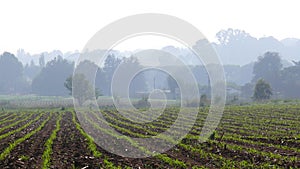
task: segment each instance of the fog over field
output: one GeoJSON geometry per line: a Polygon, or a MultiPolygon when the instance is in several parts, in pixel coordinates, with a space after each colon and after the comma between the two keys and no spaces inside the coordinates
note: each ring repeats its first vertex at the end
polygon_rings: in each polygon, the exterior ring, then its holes
{"type": "MultiPolygon", "coordinates": [[[[255,83],[261,78],[270,83],[273,92],[272,99],[285,99],[300,98],[299,92],[292,92],[299,87],[299,73],[300,40],[295,38],[288,38],[280,41],[272,37],[255,38],[245,31],[237,29],[228,28],[220,31],[216,35],[218,42],[212,42],[211,44],[218,54],[224,70],[227,83],[227,97],[234,98],[240,97],[241,99],[250,101],[253,95],[255,83]]],[[[15,55],[11,53],[6,52],[1,55],[0,66],[1,77],[0,90],[1,94],[18,94],[26,95],[31,94],[45,96],[68,96],[69,92],[64,86],[66,79],[73,74],[74,64],[78,59],[80,55],[80,51],[70,52],[64,52],[57,50],[35,54],[31,54],[20,48],[15,55]]],[[[109,51],[106,60],[99,66],[95,82],[95,84],[103,96],[112,96],[110,85],[114,72],[121,63],[128,63],[132,62],[131,66],[136,67],[143,66],[143,63],[159,63],[159,60],[165,58],[167,63],[170,57],[161,55],[155,61],[154,57],[147,57],[143,60],[134,59],[135,54],[141,52],[146,49],[138,49],[130,51],[117,50],[119,46],[109,51]]],[[[204,94],[209,95],[209,80],[206,68],[194,53],[183,45],[176,46],[167,46],[157,49],[175,56],[186,65],[191,68],[199,86],[199,90],[204,94]]],[[[169,90],[171,91],[170,95],[175,95],[175,87],[169,79],[169,75],[158,70],[153,70],[140,73],[132,84],[131,92],[131,96],[140,97],[137,93],[145,92],[149,92],[154,89],[169,90]]],[[[179,67],[171,64],[170,67],[175,67],[179,67]]],[[[86,66],[88,70],[91,66],[86,66]]]]}
{"type": "Polygon", "coordinates": [[[246,169],[292,169],[300,168],[300,37],[299,11],[300,1],[296,0],[261,1],[257,0],[245,1],[232,0],[188,1],[143,1],[135,0],[119,1],[115,0],[105,1],[90,0],[84,1],[61,1],[11,0],[0,2],[0,169],[40,168],[45,169],[64,168],[77,169],[151,169],[155,168],[200,169],[230,169],[235,168],[246,169]]]}

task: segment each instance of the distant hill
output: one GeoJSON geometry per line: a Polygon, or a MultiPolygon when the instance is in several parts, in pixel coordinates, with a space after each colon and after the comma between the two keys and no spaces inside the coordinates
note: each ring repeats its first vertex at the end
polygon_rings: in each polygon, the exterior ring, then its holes
{"type": "MultiPolygon", "coordinates": [[[[279,40],[271,36],[267,37],[256,38],[252,36],[248,33],[242,30],[229,28],[229,29],[220,31],[216,34],[217,42],[211,43],[218,53],[221,60],[224,65],[240,65],[240,66],[248,64],[257,60],[257,57],[262,55],[268,51],[275,52],[279,52],[283,60],[288,61],[285,63],[291,63],[292,60],[300,60],[300,39],[292,38],[288,38],[281,40],[279,40]]],[[[80,51],[68,52],[64,53],[58,50],[55,50],[51,52],[45,52],[38,54],[32,54],[26,53],[23,49],[19,49],[16,55],[17,57],[24,65],[29,64],[33,61],[37,65],[39,57],[43,54],[46,62],[51,60],[59,55],[68,60],[73,61],[77,60],[80,54],[80,51]]],[[[180,48],[172,46],[162,47],[162,50],[178,57],[182,59],[187,64],[191,65],[196,63],[199,64],[199,60],[194,55],[191,51],[185,48],[180,48]]],[[[134,53],[140,51],[140,48],[135,51],[115,51],[111,52],[120,57],[126,57],[130,56],[134,53]]]]}
{"type": "MultiPolygon", "coordinates": [[[[292,60],[299,61],[300,59],[300,39],[292,38],[288,38],[281,40],[279,40],[271,36],[267,37],[255,38],[248,33],[242,30],[229,28],[229,29],[220,31],[216,34],[217,42],[211,43],[219,55],[221,62],[224,66],[227,81],[235,83],[239,85],[243,85],[252,79],[253,66],[258,57],[263,55],[266,51],[277,52],[281,55],[283,67],[288,67],[293,65],[292,60]]],[[[24,65],[33,63],[39,66],[39,58],[43,55],[46,63],[58,56],[59,56],[72,62],[76,61],[80,55],[80,51],[68,52],[64,53],[58,50],[56,50],[49,52],[45,52],[38,54],[31,54],[27,53],[22,48],[17,52],[16,56],[24,65]]],[[[174,46],[166,46],[161,48],[161,50],[177,57],[183,61],[187,65],[193,66],[202,64],[196,55],[187,48],[181,48],[174,46]]],[[[109,53],[114,55],[119,58],[132,56],[133,54],[141,51],[141,48],[134,51],[121,51],[113,50],[109,53]]]]}
{"type": "Polygon", "coordinates": [[[273,52],[277,52],[281,55],[282,59],[291,62],[291,60],[300,60],[300,39],[292,38],[288,38],[280,41],[271,36],[269,37],[256,38],[252,36],[244,31],[236,29],[231,29],[223,30],[219,31],[216,36],[217,36],[218,42],[213,44],[219,54],[221,59],[224,64],[237,65],[244,65],[256,61],[257,57],[262,55],[266,52],[269,51],[273,52]]]}

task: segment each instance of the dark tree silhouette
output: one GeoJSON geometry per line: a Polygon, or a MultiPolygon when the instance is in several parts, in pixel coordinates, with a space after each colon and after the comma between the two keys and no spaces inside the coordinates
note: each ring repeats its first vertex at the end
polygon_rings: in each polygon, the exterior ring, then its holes
{"type": "Polygon", "coordinates": [[[33,61],[32,61],[30,65],[26,64],[24,68],[24,76],[30,80],[31,81],[39,74],[42,68],[43,67],[35,65],[33,61]]]}
{"type": "Polygon", "coordinates": [[[274,90],[278,90],[278,88],[280,84],[280,72],[282,68],[281,58],[280,57],[278,53],[274,52],[267,52],[262,56],[258,57],[258,61],[256,62],[255,62],[253,70],[254,77],[252,81],[253,82],[255,82],[262,78],[263,79],[269,82],[272,86],[274,90]]]}
{"type": "Polygon", "coordinates": [[[112,95],[111,90],[111,83],[113,75],[115,71],[122,61],[122,60],[113,55],[108,55],[106,59],[104,64],[103,71],[99,72],[97,76],[97,78],[105,79],[102,81],[100,81],[100,87],[102,90],[104,95],[108,95],[110,96],[112,95]]]}
{"type": "Polygon", "coordinates": [[[0,57],[0,93],[5,94],[9,94],[16,93],[25,92],[28,87],[28,84],[23,76],[23,67],[22,63],[18,61],[18,60],[13,54],[6,52],[4,52],[0,57]]]}
{"type": "Polygon", "coordinates": [[[264,79],[259,79],[256,84],[255,86],[254,93],[253,97],[255,101],[259,101],[266,100],[270,99],[270,98],[272,94],[272,90],[270,84],[263,80],[264,79]]]}
{"type": "Polygon", "coordinates": [[[73,70],[74,64],[69,62],[66,60],[62,59],[62,57],[58,57],[53,60],[47,63],[47,64],[42,70],[40,74],[36,76],[32,83],[32,89],[33,93],[41,95],[54,96],[64,96],[68,95],[68,91],[64,88],[64,83],[67,78],[71,75],[73,74],[73,70]]]}
{"type": "Polygon", "coordinates": [[[283,97],[288,98],[300,98],[300,94],[299,89],[300,89],[300,62],[296,62],[295,64],[294,66],[292,66],[285,68],[281,71],[280,82],[281,82],[280,89],[280,93],[283,97]],[[296,64],[297,63],[299,63],[299,64],[296,64]]]}
{"type": "Polygon", "coordinates": [[[94,90],[92,86],[83,74],[76,74],[73,76],[71,76],[67,78],[64,84],[64,85],[69,92],[70,92],[69,94],[73,96],[78,101],[79,105],[81,105],[86,101],[94,98],[95,96],[96,100],[101,94],[99,90],[97,89],[94,90]]]}
{"type": "Polygon", "coordinates": [[[168,86],[172,95],[172,99],[176,99],[176,89],[178,88],[179,90],[179,87],[175,79],[173,78],[171,78],[173,77],[169,75],[167,80],[168,82],[168,86]]]}

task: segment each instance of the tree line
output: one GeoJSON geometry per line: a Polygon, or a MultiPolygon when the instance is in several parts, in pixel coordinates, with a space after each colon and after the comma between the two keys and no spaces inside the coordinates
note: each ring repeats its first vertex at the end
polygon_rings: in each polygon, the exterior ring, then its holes
{"type": "MultiPolygon", "coordinates": [[[[72,87],[69,83],[72,79],[70,78],[73,74],[75,64],[59,56],[45,64],[43,55],[40,56],[38,65],[33,62],[24,66],[12,53],[4,52],[0,57],[0,94],[32,94],[50,96],[68,96],[72,87]]],[[[258,97],[261,93],[266,93],[270,96],[264,96],[261,98],[300,98],[299,87],[300,89],[300,61],[293,61],[294,65],[287,67],[283,67],[281,58],[279,53],[273,52],[266,52],[263,56],[259,56],[253,67],[253,76],[250,82],[242,86],[238,86],[234,84],[227,85],[236,88],[241,91],[241,97],[250,98],[258,97]],[[260,84],[265,86],[262,90],[255,84],[260,84]],[[267,86],[269,86],[268,90],[263,89],[267,86]],[[261,90],[257,93],[256,88],[261,90]]],[[[103,66],[99,67],[91,62],[86,61],[79,64],[78,67],[83,73],[92,69],[97,70],[96,76],[85,77],[90,83],[94,79],[97,95],[113,96],[115,94],[111,92],[111,87],[112,77],[116,69],[120,64],[124,64],[126,68],[124,71],[141,67],[140,62],[134,57],[124,58],[117,57],[112,54],[107,56],[103,66]]],[[[129,92],[131,97],[137,97],[138,93],[150,91],[153,89],[160,89],[169,92],[169,98],[175,99],[178,86],[174,79],[164,72],[151,70],[139,73],[133,80],[130,86],[129,92]]],[[[206,94],[209,98],[209,80],[204,66],[190,66],[199,85],[200,94],[206,94]]],[[[176,68],[179,72],[181,68],[176,68]]]]}
{"type": "MultiPolygon", "coordinates": [[[[33,62],[24,66],[22,64],[12,53],[4,52],[0,57],[0,94],[33,94],[47,96],[68,96],[70,93],[70,82],[73,75],[74,67],[74,63],[62,58],[60,55],[47,63],[46,64],[43,55],[40,57],[38,66],[33,62]]],[[[95,64],[88,61],[84,61],[78,65],[77,70],[85,71],[89,71],[89,69],[93,68],[97,70],[95,81],[95,85],[98,89],[99,94],[111,96],[111,83],[114,72],[121,63],[127,68],[141,67],[137,60],[132,57],[128,58],[119,58],[113,55],[109,55],[106,59],[103,67],[99,67],[95,64]]],[[[131,95],[136,91],[141,91],[145,90],[146,85],[142,74],[134,78],[131,87],[131,95]]],[[[91,82],[91,77],[86,76],[84,78],[91,82]]]]}
{"type": "Polygon", "coordinates": [[[287,67],[283,68],[282,61],[279,53],[275,52],[266,52],[263,56],[259,56],[257,61],[255,62],[253,70],[253,75],[252,81],[248,83],[241,87],[242,96],[250,98],[252,96],[256,99],[260,100],[261,99],[267,99],[271,98],[271,96],[275,99],[300,99],[300,93],[299,91],[300,87],[300,61],[293,61],[294,65],[287,67]]]}

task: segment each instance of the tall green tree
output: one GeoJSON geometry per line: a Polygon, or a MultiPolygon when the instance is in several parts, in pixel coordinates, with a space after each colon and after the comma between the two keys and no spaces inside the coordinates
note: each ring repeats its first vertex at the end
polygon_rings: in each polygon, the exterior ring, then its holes
{"type": "Polygon", "coordinates": [[[112,95],[111,91],[111,87],[112,79],[114,73],[118,66],[121,64],[122,60],[116,57],[115,55],[111,54],[112,55],[108,55],[105,61],[104,65],[103,70],[98,72],[97,77],[99,79],[101,79],[99,84],[101,89],[102,89],[104,95],[112,96],[110,95],[112,95]]]}
{"type": "Polygon", "coordinates": [[[279,82],[280,76],[280,72],[282,68],[281,58],[280,57],[278,53],[274,52],[267,52],[262,56],[258,57],[258,61],[254,63],[253,72],[254,76],[252,80],[253,84],[254,83],[260,79],[262,78],[263,79],[270,83],[274,89],[274,90],[278,90],[278,86],[280,85],[280,80],[279,82]]]}
{"type": "Polygon", "coordinates": [[[4,52],[0,57],[0,93],[5,94],[20,93],[25,92],[28,87],[28,84],[25,79],[23,75],[23,71],[24,71],[22,63],[12,54],[7,52],[4,52]]]}
{"type": "Polygon", "coordinates": [[[282,96],[285,98],[300,98],[300,91],[299,93],[300,85],[300,61],[296,62],[294,61],[295,66],[291,66],[283,69],[281,72],[280,80],[281,84],[279,92],[280,92],[280,96],[282,96]]]}
{"type": "Polygon", "coordinates": [[[95,96],[96,100],[101,94],[99,90],[97,89],[94,90],[92,86],[83,74],[76,74],[73,76],[71,76],[67,78],[64,84],[65,88],[70,92],[69,94],[73,96],[78,101],[79,105],[82,105],[85,101],[93,99],[95,96]]]}
{"type": "Polygon", "coordinates": [[[30,64],[31,65],[27,64],[25,65],[24,70],[24,75],[27,79],[31,81],[39,74],[42,69],[42,67],[37,65],[36,66],[32,60],[30,64]]]}
{"type": "Polygon", "coordinates": [[[272,94],[272,89],[269,83],[268,83],[262,79],[259,79],[256,84],[255,86],[254,93],[253,97],[255,101],[259,101],[266,100],[270,99],[270,98],[273,93],[272,94]]]}
{"type": "Polygon", "coordinates": [[[41,71],[33,80],[32,85],[32,89],[33,93],[40,95],[53,96],[66,96],[68,95],[68,91],[64,88],[64,83],[67,78],[71,75],[72,75],[74,67],[74,64],[66,60],[61,57],[58,57],[53,60],[47,63],[46,65],[41,71]]]}
{"type": "MultiPolygon", "coordinates": [[[[133,78],[130,84],[129,91],[129,96],[132,97],[136,97],[136,93],[138,92],[145,91],[147,88],[145,81],[144,74],[144,72],[140,72],[133,78]]],[[[122,70],[130,72],[135,72],[141,68],[143,67],[140,64],[138,59],[134,57],[130,57],[128,58],[123,58],[122,66],[119,68],[122,70]]]]}
{"type": "Polygon", "coordinates": [[[176,89],[179,89],[179,87],[175,79],[170,75],[169,75],[167,79],[168,85],[169,88],[172,95],[172,99],[176,99],[176,89]]]}

